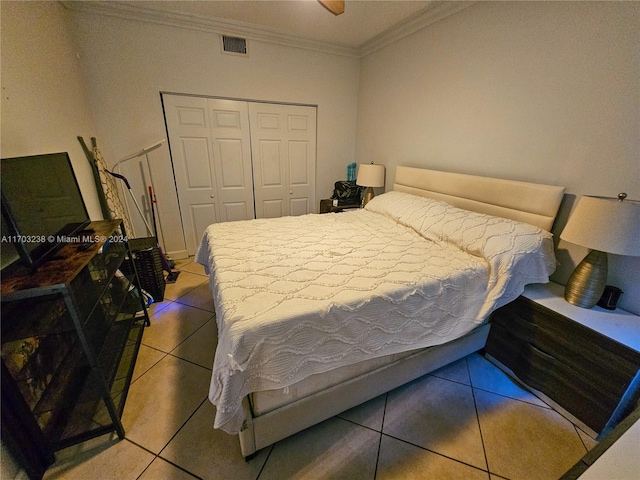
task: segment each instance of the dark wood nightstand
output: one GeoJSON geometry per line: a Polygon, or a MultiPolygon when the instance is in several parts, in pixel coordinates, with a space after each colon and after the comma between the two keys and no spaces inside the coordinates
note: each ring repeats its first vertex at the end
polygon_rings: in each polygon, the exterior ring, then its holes
{"type": "Polygon", "coordinates": [[[360,204],[333,206],[333,199],[322,199],[320,202],[320,209],[319,213],[323,214],[324,213],[335,213],[342,212],[346,210],[361,208],[360,204]]]}
{"type": "Polygon", "coordinates": [[[557,408],[592,435],[602,437],[619,423],[636,405],[640,397],[640,317],[619,309],[612,311],[599,308],[585,309],[571,305],[563,299],[564,287],[553,283],[530,285],[519,298],[494,312],[491,317],[491,329],[486,347],[487,357],[508,373],[516,378],[547,403],[557,408]]]}

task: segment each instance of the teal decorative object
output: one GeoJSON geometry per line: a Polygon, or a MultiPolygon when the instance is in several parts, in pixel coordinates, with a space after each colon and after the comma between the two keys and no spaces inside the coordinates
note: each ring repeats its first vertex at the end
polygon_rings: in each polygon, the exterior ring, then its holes
{"type": "Polygon", "coordinates": [[[356,163],[352,163],[348,165],[347,170],[347,181],[355,181],[356,179],[356,163]]]}

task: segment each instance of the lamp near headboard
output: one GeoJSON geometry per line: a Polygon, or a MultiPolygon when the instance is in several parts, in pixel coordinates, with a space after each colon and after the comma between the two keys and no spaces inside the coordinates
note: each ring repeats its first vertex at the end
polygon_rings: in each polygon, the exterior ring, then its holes
{"type": "Polygon", "coordinates": [[[565,241],[589,248],[590,252],[574,270],[565,286],[565,299],[570,303],[585,308],[591,308],[598,302],[604,291],[607,278],[608,263],[607,252],[620,255],[640,256],[640,202],[626,199],[626,193],[620,193],[617,198],[586,196],[581,197],[567,224],[559,237],[565,241]]]}
{"type": "Polygon", "coordinates": [[[385,166],[372,163],[370,164],[360,164],[358,170],[356,184],[360,186],[366,187],[366,189],[362,199],[362,206],[364,207],[374,196],[373,187],[380,187],[384,186],[385,176],[385,166]]]}

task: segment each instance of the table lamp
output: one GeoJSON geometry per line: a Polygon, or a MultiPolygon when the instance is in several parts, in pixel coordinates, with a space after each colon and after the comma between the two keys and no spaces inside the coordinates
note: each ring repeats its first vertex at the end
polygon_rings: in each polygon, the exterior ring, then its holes
{"type": "Polygon", "coordinates": [[[366,189],[362,199],[362,207],[364,207],[375,195],[372,187],[383,187],[385,179],[385,166],[371,163],[372,164],[360,164],[358,170],[356,184],[360,186],[366,187],[366,189]]]}
{"type": "Polygon", "coordinates": [[[598,302],[604,291],[607,278],[608,262],[607,253],[631,256],[640,256],[640,202],[626,199],[626,193],[620,193],[617,198],[582,196],[560,236],[564,241],[590,248],[590,252],[573,271],[565,287],[565,299],[571,304],[585,308],[591,308],[598,302]]]}

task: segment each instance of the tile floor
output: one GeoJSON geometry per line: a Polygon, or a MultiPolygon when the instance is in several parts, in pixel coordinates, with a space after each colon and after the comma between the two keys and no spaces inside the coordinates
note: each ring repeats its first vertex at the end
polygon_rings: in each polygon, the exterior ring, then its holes
{"type": "Polygon", "coordinates": [[[237,439],[212,428],[214,409],[207,396],[216,338],[212,299],[202,267],[186,259],[176,265],[182,272],[175,284],[166,285],[165,301],[151,308],[152,324],[145,332],[123,417],[126,434],[124,441],[110,434],[58,452],[56,464],[47,472],[45,479],[187,480],[192,479],[313,479],[317,478],[374,479],[557,479],[595,445],[595,441],[537,398],[520,388],[480,355],[475,354],[262,450],[248,463],[241,456],[237,439]]]}

